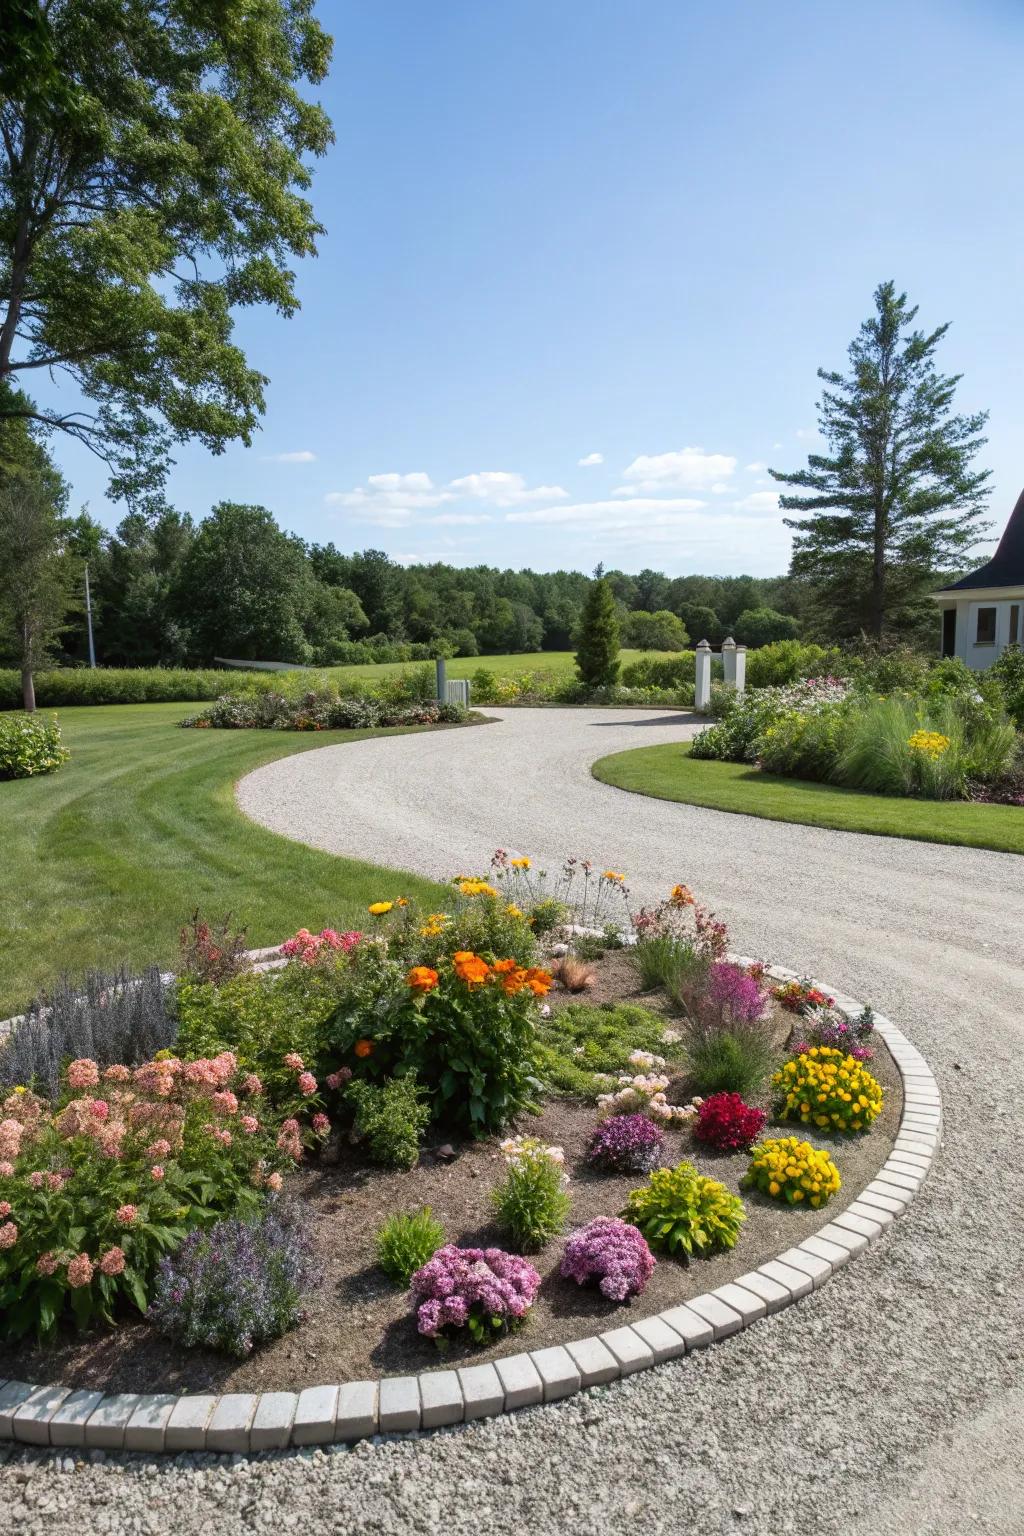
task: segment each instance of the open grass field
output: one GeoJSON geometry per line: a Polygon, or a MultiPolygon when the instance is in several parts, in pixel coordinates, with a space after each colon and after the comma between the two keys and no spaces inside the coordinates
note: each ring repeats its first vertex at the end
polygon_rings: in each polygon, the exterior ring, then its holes
{"type": "MultiPolygon", "coordinates": [[[[313,733],[179,730],[174,723],[191,709],[182,703],[82,707],[62,710],[59,717],[72,760],[53,776],[0,783],[0,847],[3,851],[0,891],[0,1017],[19,1010],[59,973],[120,962],[174,964],[179,931],[196,907],[212,919],[231,911],[254,947],[278,941],[303,926],[363,927],[367,903],[395,892],[395,873],[302,847],[249,822],[236,808],[232,786],[240,776],[275,757],[387,732],[341,731],[313,733]]],[[[428,881],[403,876],[403,890],[437,905],[439,890],[428,881]]]]}
{"type": "MultiPolygon", "coordinates": [[[[452,658],[447,663],[448,676],[454,678],[468,678],[481,667],[499,676],[515,676],[529,672],[541,672],[562,676],[570,676],[575,674],[575,653],[570,651],[557,652],[544,652],[452,658]]],[[[383,676],[432,663],[403,662],[362,664],[324,669],[319,669],[341,678],[365,677],[370,678],[383,676]]],[[[625,649],[619,653],[622,668],[639,659],[667,656],[674,653],[625,649]]]]}
{"type": "Polygon", "coordinates": [[[855,832],[1024,853],[1024,808],[959,801],[928,801],[878,795],[862,791],[765,774],[754,766],[691,758],[688,746],[671,744],[638,749],[603,757],[592,765],[592,774],[600,781],[631,792],[736,813],[855,832]]]}

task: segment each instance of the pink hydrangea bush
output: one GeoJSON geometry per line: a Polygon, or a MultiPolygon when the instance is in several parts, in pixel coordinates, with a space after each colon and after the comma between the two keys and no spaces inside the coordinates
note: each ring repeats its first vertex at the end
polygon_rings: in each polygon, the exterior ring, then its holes
{"type": "Polygon", "coordinates": [[[645,1239],[638,1229],[617,1218],[597,1217],[567,1239],[560,1270],[562,1277],[575,1280],[581,1286],[597,1281],[600,1292],[609,1300],[622,1303],[643,1292],[655,1266],[655,1260],[645,1239]]]}
{"type": "Polygon", "coordinates": [[[69,1064],[60,1098],[52,1104],[24,1088],[14,1089],[0,1106],[0,1333],[15,1337],[34,1331],[42,1340],[52,1335],[67,1311],[81,1328],[94,1321],[112,1322],[125,1305],[145,1312],[154,1273],[161,1256],[178,1245],[191,1227],[219,1218],[255,1212],[281,1183],[282,1171],[303,1157],[302,1133],[295,1119],[279,1124],[262,1096],[258,1080],[240,1071],[234,1053],[186,1062],[168,1055],[131,1068],[116,1064],[103,1069],[85,1058],[69,1064]]]}
{"type": "Polygon", "coordinates": [[[326,927],[316,936],[307,929],[303,928],[280,946],[280,953],[290,959],[296,959],[306,965],[312,966],[325,956],[339,952],[347,954],[361,939],[362,933],[355,931],[348,931],[341,933],[326,927]]]}
{"type": "Polygon", "coordinates": [[[427,1263],[414,1273],[410,1282],[419,1333],[440,1341],[447,1332],[467,1329],[476,1342],[483,1342],[497,1333],[506,1332],[523,1322],[542,1284],[538,1271],[527,1260],[497,1248],[479,1249],[447,1245],[439,1249],[427,1263]]]}

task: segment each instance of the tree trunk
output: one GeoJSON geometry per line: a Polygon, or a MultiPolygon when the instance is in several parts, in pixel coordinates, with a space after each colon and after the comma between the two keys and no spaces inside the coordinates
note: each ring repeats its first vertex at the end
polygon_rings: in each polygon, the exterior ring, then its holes
{"type": "Polygon", "coordinates": [[[26,712],[33,713],[36,709],[36,702],[33,673],[31,667],[23,667],[21,675],[22,683],[23,707],[26,712]]]}

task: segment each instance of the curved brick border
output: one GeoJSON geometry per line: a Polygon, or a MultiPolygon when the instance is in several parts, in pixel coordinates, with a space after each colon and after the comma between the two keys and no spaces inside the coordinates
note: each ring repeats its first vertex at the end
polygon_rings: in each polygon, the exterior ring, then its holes
{"type": "MultiPolygon", "coordinates": [[[[875,1028],[897,1063],[903,1082],[904,1106],[894,1149],[876,1177],[845,1210],[808,1238],[748,1274],[659,1314],[571,1343],[524,1352],[487,1363],[414,1375],[257,1394],[189,1395],[109,1394],[0,1379],[0,1438],[37,1446],[65,1446],[153,1452],[205,1451],[251,1453],[450,1425],[566,1397],[584,1388],[609,1382],[729,1336],[810,1293],[863,1251],[905,1210],[921,1186],[941,1143],[941,1100],[936,1080],[922,1055],[890,1020],[876,1015],[875,1028]]],[[[837,1006],[848,1014],[860,1013],[862,1003],[835,993],[837,1006]]],[[[770,966],[767,974],[779,981],[797,980],[797,972],[770,966]]]]}

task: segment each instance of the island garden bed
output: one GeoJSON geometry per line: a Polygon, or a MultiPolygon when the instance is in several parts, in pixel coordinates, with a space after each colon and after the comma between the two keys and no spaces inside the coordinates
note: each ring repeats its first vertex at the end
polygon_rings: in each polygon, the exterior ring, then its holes
{"type": "MultiPolygon", "coordinates": [[[[67,990],[36,1008],[0,1056],[8,1088],[0,1144],[0,1284],[8,1323],[25,1331],[1,1346],[5,1375],[113,1392],[244,1392],[407,1373],[562,1343],[651,1315],[748,1272],[809,1236],[855,1199],[885,1161],[900,1126],[900,1073],[865,1015],[849,1021],[806,985],[774,992],[762,970],[725,959],[726,930],[679,885],[657,910],[631,913],[622,875],[571,861],[553,884],[536,879],[525,861],[499,854],[490,879],[458,878],[449,914],[423,913],[399,896],[371,904],[371,934],[301,933],[288,944],[285,970],[259,976],[244,972],[238,937],[197,924],[186,937],[183,981],[169,989],[158,977],[94,982],[87,1011],[93,1057],[83,1052],[83,1005],[67,990]],[[561,1274],[566,1242],[596,1218],[619,1218],[652,1169],[692,1165],[731,1210],[756,1145],[793,1134],[833,1158],[843,1184],[826,1204],[812,1173],[790,1184],[802,1206],[747,1187],[738,1241],[687,1261],[660,1246],[659,1227],[644,1227],[656,1260],[628,1304],[561,1274]],[[179,1314],[191,1278],[182,1255],[202,1229],[215,1249],[227,1217],[259,1224],[266,1202],[287,1212],[322,1283],[301,1289],[254,1347],[229,1354],[187,1334],[179,1314]],[[523,1324],[474,1339],[467,1327],[445,1327],[441,1347],[418,1324],[407,1288],[389,1280],[377,1262],[377,1236],[388,1217],[430,1206],[448,1244],[524,1254],[538,1285],[523,1324]],[[791,1067],[834,1060],[870,1086],[840,1109],[857,1131],[831,1134],[801,1118],[773,1124],[791,1067]],[[738,1082],[757,1123],[745,1149],[716,1151],[697,1140],[693,1090],[717,1088],[722,1075],[738,1082]],[[641,1170],[610,1172],[591,1167],[587,1152],[598,1125],[631,1119],[664,1139],[641,1170]],[[532,1178],[534,1237],[494,1209],[493,1190],[525,1172],[532,1178]],[[416,1065],[423,1107],[409,1138],[409,1101],[374,1119],[390,1089],[416,1065]],[[141,1068],[123,1067],[125,1039],[136,1040],[141,1068]],[[44,1094],[66,1105],[51,1125],[44,1094]],[[164,1329],[139,1312],[155,1304],[164,1329]]],[[[218,1326],[244,1304],[245,1268],[207,1293],[218,1326]]],[[[701,1223],[689,1208],[672,1219],[687,1244],[701,1223]]],[[[261,1290],[257,1326],[269,1317],[261,1290]]]]}

